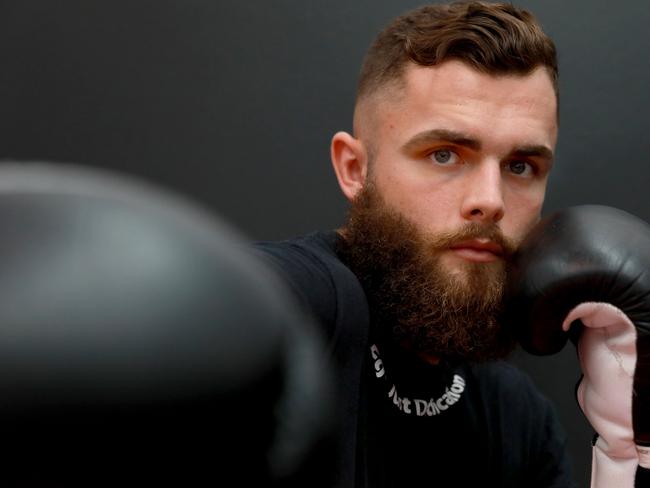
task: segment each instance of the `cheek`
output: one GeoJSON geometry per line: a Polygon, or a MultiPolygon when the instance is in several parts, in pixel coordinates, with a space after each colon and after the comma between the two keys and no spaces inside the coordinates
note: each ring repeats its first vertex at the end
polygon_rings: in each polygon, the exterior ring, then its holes
{"type": "Polygon", "coordinates": [[[411,186],[394,187],[385,198],[387,203],[409,221],[417,226],[420,231],[426,233],[435,233],[448,230],[458,224],[455,218],[458,214],[459,203],[453,192],[446,190],[450,188],[440,185],[428,185],[416,184],[411,186]]]}
{"type": "Polygon", "coordinates": [[[527,219],[524,223],[522,227],[522,231],[520,237],[519,235],[519,240],[523,240],[525,237],[539,221],[540,217],[539,213],[538,211],[535,215],[527,219]]]}
{"type": "Polygon", "coordinates": [[[516,248],[518,247],[539,220],[539,214],[533,215],[525,214],[527,215],[519,215],[516,221],[513,221],[510,229],[502,228],[505,237],[509,239],[512,245],[516,248]]]}
{"type": "Polygon", "coordinates": [[[427,168],[412,161],[402,160],[396,157],[391,164],[376,165],[376,170],[372,175],[374,184],[387,204],[400,212],[411,220],[423,222],[435,220],[436,221],[447,219],[453,207],[458,207],[461,191],[453,179],[445,178],[426,170],[427,168]]]}
{"type": "Polygon", "coordinates": [[[526,192],[517,194],[515,198],[514,197],[505,212],[510,212],[510,230],[509,237],[518,242],[522,240],[539,220],[544,200],[544,190],[539,190],[531,193],[526,192]]]}

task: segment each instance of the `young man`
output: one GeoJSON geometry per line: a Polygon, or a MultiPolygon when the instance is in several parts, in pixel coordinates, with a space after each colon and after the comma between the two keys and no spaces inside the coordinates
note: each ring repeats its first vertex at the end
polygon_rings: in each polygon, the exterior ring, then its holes
{"type": "Polygon", "coordinates": [[[331,158],[341,189],[352,205],[347,223],[338,231],[320,232],[285,242],[258,243],[257,248],[278,268],[307,309],[318,318],[330,340],[332,351],[340,367],[344,421],[340,462],[335,468],[339,487],[455,486],[572,487],[563,433],[551,405],[521,372],[502,360],[512,349],[514,341],[498,322],[507,260],[530,228],[539,220],[557,137],[558,119],[557,65],[555,47],[530,14],[507,4],[465,3],[424,6],[397,18],[378,35],[368,52],[361,71],[354,114],[354,134],[339,132],[332,139],[331,158]]]}

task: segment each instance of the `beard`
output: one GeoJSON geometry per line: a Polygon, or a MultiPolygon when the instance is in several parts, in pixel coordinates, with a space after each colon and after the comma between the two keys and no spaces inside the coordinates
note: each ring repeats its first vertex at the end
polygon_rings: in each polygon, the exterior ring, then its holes
{"type": "Polygon", "coordinates": [[[390,336],[398,344],[422,356],[433,357],[452,363],[460,361],[478,362],[506,357],[514,349],[515,341],[509,330],[500,326],[498,318],[501,313],[506,273],[506,259],[513,254],[516,246],[512,241],[504,237],[497,225],[471,222],[457,231],[443,234],[426,235],[401,214],[387,205],[373,184],[369,182],[352,203],[339,252],[343,259],[359,279],[367,295],[374,330],[383,337],[390,336]],[[493,262],[460,261],[453,272],[441,260],[441,255],[449,250],[453,244],[475,238],[487,238],[501,246],[504,254],[493,262]]]}

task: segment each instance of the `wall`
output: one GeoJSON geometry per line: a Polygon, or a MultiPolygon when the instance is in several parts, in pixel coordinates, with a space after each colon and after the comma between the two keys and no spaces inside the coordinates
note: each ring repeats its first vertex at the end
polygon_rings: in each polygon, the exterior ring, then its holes
{"type": "MultiPolygon", "coordinates": [[[[306,1],[101,0],[13,0],[0,5],[0,157],[24,160],[43,159],[105,167],[137,175],[188,194],[221,215],[254,239],[280,238],[341,224],[347,208],[330,167],[328,143],[335,130],[349,129],[356,77],[362,55],[377,30],[393,16],[421,3],[412,0],[306,1]]],[[[559,51],[561,96],[561,133],[546,203],[545,213],[571,204],[598,203],[617,206],[650,220],[648,197],[650,139],[645,132],[648,128],[650,66],[648,62],[650,7],[640,0],[617,2],[598,0],[523,0],[517,3],[535,13],[555,40],[559,51]]],[[[570,437],[570,449],[582,487],[588,484],[591,432],[573,400],[573,386],[579,375],[574,349],[568,347],[554,357],[536,358],[519,352],[514,358],[555,402],[570,437]]]]}

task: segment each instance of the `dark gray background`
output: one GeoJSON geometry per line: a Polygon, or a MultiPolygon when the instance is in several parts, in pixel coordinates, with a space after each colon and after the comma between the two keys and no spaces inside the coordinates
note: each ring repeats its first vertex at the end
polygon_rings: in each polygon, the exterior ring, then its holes
{"type": "MultiPolygon", "coordinates": [[[[139,176],[189,195],[241,229],[251,239],[281,238],[342,223],[347,205],[338,188],[329,161],[329,141],[335,130],[350,129],[355,80],[363,53],[377,30],[396,14],[423,2],[386,0],[293,0],[206,1],[198,0],[17,0],[0,2],[0,157],[24,160],[42,159],[110,168],[139,176]]],[[[643,0],[529,0],[516,3],[533,11],[558,45],[560,65],[561,124],[557,163],[551,178],[545,212],[578,202],[615,205],[650,220],[648,201],[649,149],[646,118],[650,108],[647,93],[650,71],[648,60],[650,9],[643,0]]],[[[570,437],[570,448],[580,486],[588,486],[591,430],[575,404],[572,387],[580,374],[572,346],[552,357],[536,358],[519,352],[514,358],[555,402],[570,437]]]]}

